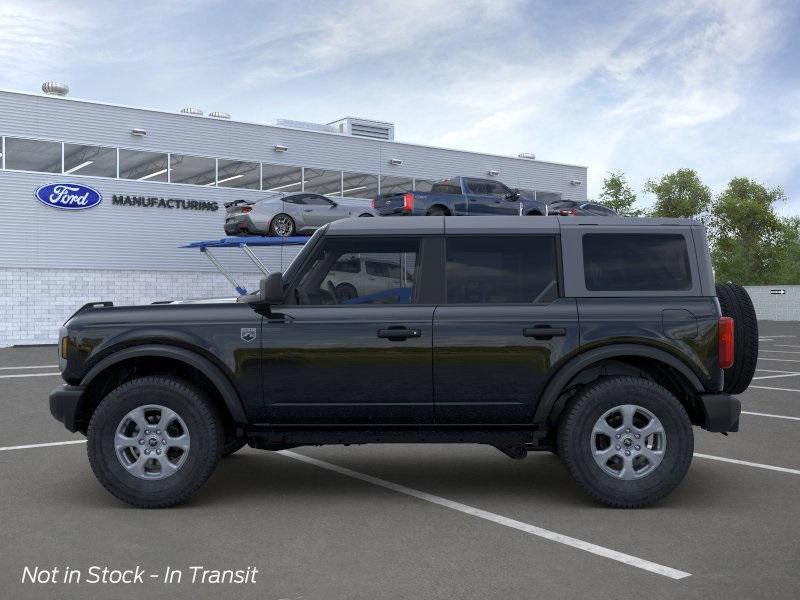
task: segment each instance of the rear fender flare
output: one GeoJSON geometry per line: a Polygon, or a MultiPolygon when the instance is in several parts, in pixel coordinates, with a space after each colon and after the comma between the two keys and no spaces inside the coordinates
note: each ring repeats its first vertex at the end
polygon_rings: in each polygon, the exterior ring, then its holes
{"type": "Polygon", "coordinates": [[[560,396],[570,381],[582,371],[601,361],[612,358],[629,356],[649,358],[673,368],[686,378],[686,379],[698,394],[704,391],[704,386],[695,372],[682,361],[666,351],[648,346],[636,344],[617,344],[587,351],[573,358],[559,369],[547,384],[536,409],[533,422],[537,424],[546,424],[557,403],[560,396]]]}
{"type": "Polygon", "coordinates": [[[222,370],[206,358],[190,350],[184,348],[159,344],[149,344],[130,347],[115,352],[101,360],[90,369],[82,379],[81,386],[86,387],[99,375],[114,365],[133,358],[148,357],[161,357],[177,360],[199,370],[209,379],[219,392],[234,422],[241,424],[248,422],[239,396],[230,380],[226,377],[222,370]]]}

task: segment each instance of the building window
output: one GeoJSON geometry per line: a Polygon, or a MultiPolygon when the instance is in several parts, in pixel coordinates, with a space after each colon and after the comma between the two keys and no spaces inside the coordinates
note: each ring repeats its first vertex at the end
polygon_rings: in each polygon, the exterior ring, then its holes
{"type": "Polygon", "coordinates": [[[433,186],[436,182],[432,180],[416,178],[414,181],[414,191],[425,192],[430,192],[433,186]]]}
{"type": "Polygon", "coordinates": [[[266,191],[281,192],[297,192],[302,190],[302,169],[298,167],[266,164],[262,164],[262,190],[266,191]]]}
{"type": "Polygon", "coordinates": [[[216,161],[212,158],[191,156],[187,155],[170,154],[170,182],[199,185],[214,185],[216,173],[216,161]]]}
{"type": "Polygon", "coordinates": [[[252,189],[258,190],[260,187],[260,167],[259,163],[219,159],[218,166],[217,185],[221,187],[252,189]]]}
{"type": "Polygon", "coordinates": [[[117,178],[117,148],[71,144],[65,143],[64,148],[64,174],[86,175],[117,178]]]}
{"type": "Polygon", "coordinates": [[[380,193],[384,195],[409,192],[413,191],[413,178],[408,177],[386,176],[382,176],[380,179],[380,193]]]}
{"type": "Polygon", "coordinates": [[[124,179],[139,180],[143,180],[155,182],[168,182],[168,154],[162,153],[119,149],[119,177],[124,179]]]}
{"type": "Polygon", "coordinates": [[[374,175],[344,172],[343,175],[343,186],[342,195],[346,197],[359,198],[375,198],[378,194],[378,177],[374,175]]]}
{"type": "Polygon", "coordinates": [[[341,171],[335,171],[319,169],[304,168],[304,191],[326,195],[337,196],[341,196],[341,171]]]}
{"type": "Polygon", "coordinates": [[[45,172],[50,173],[61,173],[62,161],[62,144],[58,142],[53,142],[5,137],[5,169],[45,172]]]}

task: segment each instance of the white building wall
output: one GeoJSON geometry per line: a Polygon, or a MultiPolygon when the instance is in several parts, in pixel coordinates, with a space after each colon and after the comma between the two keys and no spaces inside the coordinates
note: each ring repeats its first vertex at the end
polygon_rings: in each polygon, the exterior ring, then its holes
{"type": "Polygon", "coordinates": [[[759,320],[795,321],[800,320],[800,285],[776,285],[772,286],[744,286],[752,300],[759,320]],[[782,291],[786,293],[778,293],[782,291]]]}

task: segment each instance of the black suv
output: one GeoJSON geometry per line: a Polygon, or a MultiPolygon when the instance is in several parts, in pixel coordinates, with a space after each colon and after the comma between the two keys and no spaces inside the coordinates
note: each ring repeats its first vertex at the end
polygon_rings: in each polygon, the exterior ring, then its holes
{"type": "Polygon", "coordinates": [[[612,506],[637,507],[652,504],[670,492],[685,475],[693,455],[693,424],[715,432],[737,431],[741,404],[732,396],[748,387],[755,367],[758,337],[752,305],[741,286],[714,284],[704,228],[693,221],[573,217],[438,217],[407,219],[346,219],[318,230],[285,273],[274,273],[262,281],[259,292],[230,303],[115,307],[105,303],[88,304],[67,321],[60,338],[60,363],[66,385],[51,392],[50,410],[69,430],[87,434],[89,462],[101,483],[116,497],[139,507],[162,507],[184,501],[210,477],[220,457],[247,445],[270,451],[305,445],[418,442],[490,444],[516,459],[535,449],[556,452],[580,485],[594,497],[612,506]],[[340,266],[369,258],[395,266],[371,280],[340,266]],[[345,297],[336,291],[344,282],[353,288],[345,297]]]}

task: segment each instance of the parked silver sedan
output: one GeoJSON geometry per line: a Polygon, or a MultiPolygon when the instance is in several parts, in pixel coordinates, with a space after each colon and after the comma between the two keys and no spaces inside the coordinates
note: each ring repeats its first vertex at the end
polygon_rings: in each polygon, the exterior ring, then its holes
{"type": "Polygon", "coordinates": [[[261,235],[286,236],[309,233],[326,224],[336,220],[351,217],[374,217],[377,213],[370,206],[357,204],[357,199],[337,198],[337,200],[315,193],[300,192],[274,194],[259,200],[239,200],[224,204],[227,211],[224,230],[227,235],[261,235]]]}

